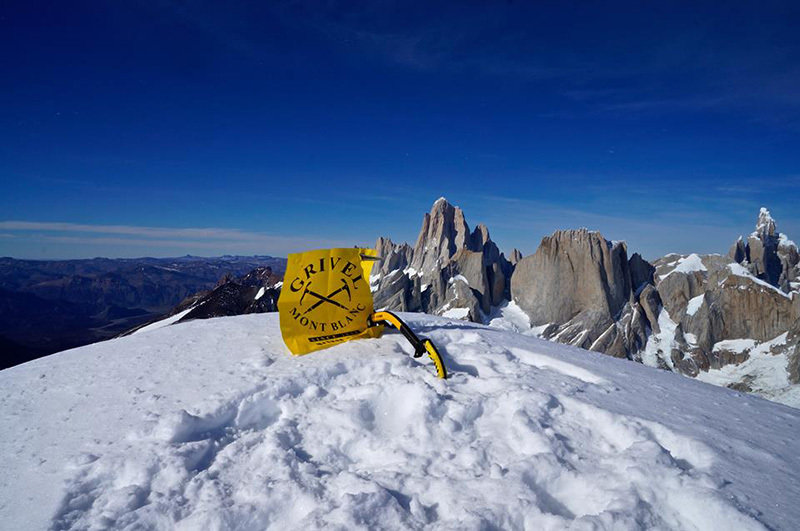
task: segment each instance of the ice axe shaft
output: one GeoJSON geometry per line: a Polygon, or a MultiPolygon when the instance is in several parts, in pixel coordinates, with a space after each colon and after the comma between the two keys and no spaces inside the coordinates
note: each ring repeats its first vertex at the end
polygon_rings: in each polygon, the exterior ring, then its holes
{"type": "Polygon", "coordinates": [[[411,343],[415,350],[414,358],[418,358],[427,352],[436,367],[438,378],[447,379],[447,371],[440,354],[435,346],[430,339],[424,338],[419,338],[398,316],[391,312],[385,311],[379,311],[371,315],[368,320],[368,325],[372,326],[380,324],[389,325],[400,331],[405,338],[411,343]]]}

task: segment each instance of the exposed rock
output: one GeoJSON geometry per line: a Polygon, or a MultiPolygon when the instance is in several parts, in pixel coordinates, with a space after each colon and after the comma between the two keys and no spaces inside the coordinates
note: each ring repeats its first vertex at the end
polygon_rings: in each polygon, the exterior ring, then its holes
{"type": "Polygon", "coordinates": [[[471,232],[461,209],[440,198],[433,205],[430,213],[424,215],[421,230],[413,249],[406,244],[396,244],[385,238],[379,238],[376,244],[378,255],[384,258],[373,274],[372,284],[376,308],[382,308],[401,311],[422,311],[438,315],[455,308],[468,308],[471,321],[482,321],[482,313],[488,313],[493,305],[498,305],[509,298],[509,279],[513,267],[504,257],[490,237],[488,228],[481,223],[471,232]],[[463,277],[466,287],[458,285],[454,288],[450,281],[457,276],[463,277]]]}
{"type": "Polygon", "coordinates": [[[631,273],[631,284],[634,291],[638,292],[646,286],[654,284],[654,276],[656,268],[651,264],[643,259],[640,254],[634,252],[629,261],[629,266],[631,273]]]}
{"type": "Polygon", "coordinates": [[[787,342],[790,346],[787,350],[787,356],[788,362],[787,367],[788,377],[790,382],[796,384],[800,384],[800,320],[798,320],[787,333],[787,342]]]}
{"type": "Polygon", "coordinates": [[[213,290],[199,292],[185,299],[169,312],[155,319],[129,330],[121,335],[127,335],[146,325],[191,309],[186,315],[181,318],[179,322],[217,317],[277,311],[277,302],[280,294],[281,282],[281,277],[275,274],[271,267],[257,267],[245,275],[235,278],[231,275],[225,275],[213,290]]]}
{"type": "Polygon", "coordinates": [[[729,255],[734,261],[743,265],[757,278],[765,281],[779,288],[787,293],[794,291],[800,293],[800,257],[797,246],[784,234],[778,232],[776,223],[766,208],[761,208],[758,218],[755,231],[748,236],[746,242],[740,237],[730,250],[729,255]]]}
{"type": "Polygon", "coordinates": [[[469,231],[462,209],[453,206],[444,198],[440,198],[433,204],[430,214],[424,214],[422,227],[413,250],[413,257],[411,263],[411,268],[422,275],[433,273],[446,266],[452,256],[461,249],[465,248],[476,250],[471,245],[474,236],[469,231]]]}
{"type": "MultiPolygon", "coordinates": [[[[529,317],[533,326],[556,324],[556,328],[550,327],[545,337],[584,348],[600,351],[619,357],[631,357],[644,346],[650,324],[647,313],[640,305],[632,289],[632,278],[625,242],[608,242],[600,233],[581,230],[556,231],[552,236],[544,237],[536,253],[517,262],[511,281],[511,294],[514,301],[529,317]]],[[[644,284],[652,277],[653,268],[636,255],[637,278],[644,284]]],[[[649,313],[656,313],[652,306],[649,313]]]]}
{"type": "Polygon", "coordinates": [[[747,261],[747,247],[744,241],[743,237],[740,236],[736,241],[731,248],[729,252],[729,257],[738,263],[742,263],[747,261]]]}
{"type": "Polygon", "coordinates": [[[598,233],[581,230],[556,231],[552,236],[544,237],[535,254],[522,259],[516,266],[511,283],[512,299],[528,314],[534,326],[555,322],[566,323],[583,312],[594,311],[610,319],[618,314],[630,297],[630,275],[624,243],[611,244],[598,233]]]}
{"type": "Polygon", "coordinates": [[[510,258],[510,263],[515,266],[518,262],[522,260],[523,256],[521,252],[518,249],[514,248],[511,253],[510,258]]]}
{"type": "Polygon", "coordinates": [[[661,300],[658,292],[652,284],[647,284],[642,288],[638,298],[639,303],[646,317],[650,327],[654,333],[659,333],[660,329],[658,323],[658,317],[661,307],[661,300]]]}
{"type": "MultiPolygon", "coordinates": [[[[693,377],[700,370],[719,369],[727,365],[744,363],[749,357],[749,349],[733,350],[716,346],[727,340],[746,339],[755,341],[755,345],[770,341],[797,325],[800,313],[796,304],[789,295],[759,279],[732,258],[715,255],[668,255],[654,263],[656,267],[655,285],[667,316],[677,324],[673,337],[667,338],[680,346],[678,353],[670,352],[670,358],[677,370],[693,377]]],[[[790,340],[786,345],[775,350],[776,355],[788,355],[798,340],[790,340]]],[[[764,235],[774,230],[774,224],[762,224],[764,235]]],[[[656,334],[663,332],[654,328],[656,334]]],[[[665,341],[663,335],[658,341],[665,341]]],[[[736,256],[735,248],[731,255],[736,256]]]]}

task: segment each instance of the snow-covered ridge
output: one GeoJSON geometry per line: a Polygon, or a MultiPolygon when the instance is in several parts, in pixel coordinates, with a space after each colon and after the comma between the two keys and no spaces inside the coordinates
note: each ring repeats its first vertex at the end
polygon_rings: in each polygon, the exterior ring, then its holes
{"type": "Polygon", "coordinates": [[[661,281],[673,273],[690,273],[700,271],[707,271],[707,269],[703,263],[701,258],[697,253],[693,253],[685,257],[681,257],[666,265],[675,267],[667,273],[660,276],[661,281]]]}
{"type": "Polygon", "coordinates": [[[756,277],[740,264],[734,263],[728,265],[728,268],[733,275],[745,278],[761,286],[769,289],[777,293],[786,298],[791,299],[791,294],[786,293],[774,286],[756,277]]]}
{"type": "Polygon", "coordinates": [[[0,372],[0,444],[7,481],[0,483],[0,520],[8,529],[171,528],[306,529],[319,527],[413,529],[545,529],[582,528],[605,529],[793,529],[800,516],[800,441],[800,411],[604,355],[465,322],[407,314],[411,326],[439,344],[452,377],[445,381],[436,379],[428,363],[411,358],[409,345],[398,334],[352,342],[303,357],[290,357],[282,342],[275,313],[195,321],[73,350],[0,372]]]}

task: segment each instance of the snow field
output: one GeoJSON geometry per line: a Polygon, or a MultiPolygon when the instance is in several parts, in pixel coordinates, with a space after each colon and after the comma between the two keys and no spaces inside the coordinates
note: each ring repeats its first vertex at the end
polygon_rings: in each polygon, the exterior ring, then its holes
{"type": "Polygon", "coordinates": [[[4,522],[36,524],[15,502],[29,495],[42,511],[49,499],[60,500],[35,528],[306,529],[327,526],[336,529],[398,528],[407,529],[634,529],[645,527],[680,529],[790,529],[800,516],[796,500],[800,492],[800,444],[796,439],[800,411],[628,362],[470,323],[410,314],[404,315],[415,330],[437,342],[452,378],[439,381],[427,358],[411,359],[411,348],[398,334],[352,342],[302,357],[291,357],[282,345],[275,313],[196,321],[78,349],[0,373],[3,415],[22,406],[17,388],[27,388],[27,409],[16,424],[3,425],[3,450],[15,471],[16,485],[0,489],[0,517],[4,522]],[[26,470],[27,459],[47,459],[69,465],[50,474],[64,478],[50,491],[33,489],[37,477],[26,470]],[[51,401],[47,395],[74,384],[82,398],[51,401]],[[64,415],[64,424],[43,425],[43,420],[64,415]],[[31,439],[31,425],[44,432],[31,439]]]}

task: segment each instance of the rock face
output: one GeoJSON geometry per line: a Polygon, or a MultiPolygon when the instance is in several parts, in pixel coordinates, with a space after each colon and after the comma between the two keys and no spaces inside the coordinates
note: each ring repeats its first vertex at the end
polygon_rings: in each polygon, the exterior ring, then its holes
{"type": "Polygon", "coordinates": [[[514,267],[505,258],[491,239],[487,227],[481,223],[471,232],[461,209],[452,205],[445,198],[440,198],[433,205],[430,212],[424,215],[421,229],[413,249],[407,244],[396,244],[386,238],[379,238],[375,245],[379,255],[385,259],[374,269],[371,281],[376,308],[403,311],[420,311],[432,314],[462,316],[479,323],[492,306],[509,299],[509,278],[514,267]]]}
{"type": "Polygon", "coordinates": [[[635,253],[628,259],[625,243],[607,241],[601,234],[583,229],[557,232],[543,239],[536,253],[517,262],[511,281],[512,301],[528,315],[532,326],[545,338],[620,357],[624,357],[695,377],[729,365],[743,365],[741,371],[726,371],[730,386],[741,390],[765,391],[771,377],[762,375],[763,362],[745,364],[754,357],[772,357],[771,366],[786,367],[787,384],[800,381],[800,295],[797,248],[787,237],[777,231],[775,222],[765,209],[761,209],[756,230],[748,239],[741,238],[734,244],[729,257],[718,255],[668,255],[651,264],[635,253]]]}
{"type": "Polygon", "coordinates": [[[277,312],[277,302],[282,284],[280,277],[274,273],[271,267],[259,267],[240,277],[234,277],[229,274],[222,276],[213,290],[199,292],[185,299],[168,313],[125,332],[121,335],[128,335],[146,325],[191,309],[179,322],[184,322],[199,319],[255,313],[277,312]]]}
{"type": "Polygon", "coordinates": [[[544,238],[535,254],[522,259],[516,266],[511,283],[512,300],[528,315],[533,326],[551,325],[543,329],[545,337],[584,348],[603,352],[619,357],[633,357],[645,344],[649,325],[646,312],[640,306],[634,286],[631,263],[635,266],[637,283],[646,283],[652,268],[638,255],[629,262],[625,242],[609,242],[600,233],[581,229],[555,232],[552,236],[544,238]]]}
{"type": "MultiPolygon", "coordinates": [[[[718,369],[729,364],[739,364],[749,359],[745,351],[730,350],[730,341],[741,340],[753,341],[758,344],[773,341],[795,325],[800,317],[791,296],[757,278],[747,269],[730,258],[717,255],[669,255],[656,262],[656,286],[663,304],[657,321],[669,324],[668,330],[659,330],[648,346],[650,355],[664,362],[667,367],[695,377],[699,371],[718,369]]],[[[788,342],[786,348],[794,348],[788,342]]]]}
{"type": "Polygon", "coordinates": [[[663,303],[657,319],[661,326],[651,336],[643,353],[643,361],[704,379],[709,371],[733,365],[737,368],[716,373],[713,381],[740,390],[761,392],[774,397],[776,383],[785,379],[786,385],[800,383],[800,286],[798,282],[798,254],[796,245],[777,229],[777,225],[767,209],[761,208],[755,230],[747,239],[741,237],[734,243],[727,257],[718,255],[669,255],[656,261],[655,286],[663,303]]]}
{"type": "Polygon", "coordinates": [[[763,280],[787,293],[794,291],[800,292],[800,257],[797,246],[785,235],[778,232],[776,223],[766,208],[761,208],[757,222],[755,231],[748,236],[746,240],[740,237],[732,247],[729,253],[730,258],[745,267],[757,278],[763,280]]]}

